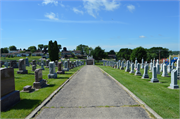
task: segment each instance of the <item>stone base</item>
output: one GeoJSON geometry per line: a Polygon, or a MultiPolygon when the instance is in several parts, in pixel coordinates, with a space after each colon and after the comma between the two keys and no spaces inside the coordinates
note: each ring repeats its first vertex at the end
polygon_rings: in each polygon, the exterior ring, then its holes
{"type": "Polygon", "coordinates": [[[124,71],[126,72],[130,72],[130,69],[126,70],[124,71]]]}
{"type": "Polygon", "coordinates": [[[142,76],[141,72],[138,72],[134,74],[137,76],[142,76]]]}
{"type": "Polygon", "coordinates": [[[48,78],[57,78],[57,73],[53,73],[55,74],[48,74],[48,78]]]}
{"type": "Polygon", "coordinates": [[[147,75],[143,75],[142,79],[149,79],[149,76],[147,75]]]}
{"type": "Polygon", "coordinates": [[[46,85],[46,80],[43,79],[38,82],[34,82],[33,84],[33,88],[38,89],[39,89],[46,85]]]}
{"type": "Polygon", "coordinates": [[[153,79],[152,78],[150,82],[155,83],[160,81],[156,78],[153,79]]]}
{"type": "Polygon", "coordinates": [[[23,92],[30,92],[32,87],[33,86],[28,86],[30,85],[23,87],[23,92]]]}
{"type": "Polygon", "coordinates": [[[64,68],[63,71],[69,71],[69,68],[64,68]]]}
{"type": "Polygon", "coordinates": [[[163,77],[171,77],[168,75],[160,75],[163,77]]]}
{"type": "Polygon", "coordinates": [[[46,70],[43,68],[41,68],[41,70],[46,70]]]}
{"type": "Polygon", "coordinates": [[[57,74],[65,74],[65,71],[57,71],[57,74]]]}
{"type": "Polygon", "coordinates": [[[1,106],[1,111],[5,111],[12,106],[20,101],[20,95],[19,91],[14,91],[2,97],[1,98],[0,102],[1,106]]]}
{"type": "Polygon", "coordinates": [[[16,74],[28,74],[28,70],[20,70],[16,72],[18,73],[16,74]]]}
{"type": "Polygon", "coordinates": [[[172,89],[179,89],[179,86],[177,85],[171,86],[171,85],[167,88],[172,89]]]}
{"type": "Polygon", "coordinates": [[[124,70],[124,67],[121,67],[120,70],[124,70]]]}
{"type": "Polygon", "coordinates": [[[47,68],[49,68],[49,66],[44,67],[47,68]]]}
{"type": "Polygon", "coordinates": [[[129,73],[136,73],[134,71],[130,71],[129,73]]]}

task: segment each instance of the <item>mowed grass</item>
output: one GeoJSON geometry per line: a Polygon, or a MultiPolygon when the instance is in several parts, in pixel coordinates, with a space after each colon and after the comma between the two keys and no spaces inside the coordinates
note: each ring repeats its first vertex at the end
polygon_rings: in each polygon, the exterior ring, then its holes
{"type": "MultiPolygon", "coordinates": [[[[1,61],[7,61],[14,60],[18,61],[20,59],[25,59],[27,57],[25,56],[21,57],[15,57],[11,58],[5,57],[1,57],[1,61]]],[[[32,62],[32,60],[41,61],[39,59],[43,57],[41,56],[27,56],[29,62],[32,62]]]]}
{"type": "MultiPolygon", "coordinates": [[[[127,88],[134,94],[138,97],[163,118],[180,118],[179,113],[179,89],[169,89],[168,86],[170,85],[171,81],[171,77],[162,77],[161,76],[162,73],[157,75],[157,77],[160,82],[161,83],[151,83],[149,82],[152,77],[152,72],[151,74],[148,70],[149,79],[141,79],[142,76],[136,76],[133,74],[128,73],[130,72],[125,72],[125,68],[124,70],[116,69],[113,68],[108,66],[97,66],[99,67],[105,71],[113,77],[123,85],[127,88]]],[[[143,76],[144,71],[145,70],[141,69],[141,73],[143,76]]],[[[180,83],[178,79],[178,84],[180,87],[179,83],[180,83]]],[[[170,76],[170,72],[169,75],[170,76]]]]}
{"type": "MultiPolygon", "coordinates": [[[[24,118],[27,116],[39,105],[54,91],[59,87],[70,77],[77,71],[83,67],[84,66],[81,66],[74,68],[69,71],[66,71],[65,74],[57,74],[57,79],[48,79],[49,69],[44,67],[45,69],[46,70],[42,70],[43,79],[46,79],[47,81],[48,86],[40,89],[31,93],[21,92],[20,93],[20,97],[21,101],[11,108],[5,112],[1,112],[1,118],[24,118]]],[[[33,86],[33,82],[35,81],[35,76],[33,71],[30,70],[32,70],[32,66],[26,67],[27,71],[28,69],[28,74],[17,74],[18,68],[14,68],[15,84],[15,90],[19,90],[19,91],[23,90],[23,87],[27,85],[29,85],[33,86]]],[[[36,68],[40,68],[39,64],[36,68]]],[[[57,68],[56,66],[56,70],[57,72],[57,68]]]]}

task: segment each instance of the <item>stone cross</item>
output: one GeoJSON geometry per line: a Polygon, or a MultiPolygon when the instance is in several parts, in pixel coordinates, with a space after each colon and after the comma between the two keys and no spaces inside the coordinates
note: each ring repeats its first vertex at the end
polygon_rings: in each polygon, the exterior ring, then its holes
{"type": "Polygon", "coordinates": [[[127,61],[127,66],[125,72],[130,72],[130,63],[128,59],[127,61]]]}
{"type": "Polygon", "coordinates": [[[167,68],[166,64],[163,64],[163,72],[161,76],[164,77],[168,77],[167,68]]]}
{"type": "Polygon", "coordinates": [[[55,63],[53,62],[49,62],[49,71],[48,78],[57,78],[57,73],[55,73],[55,63]]]}
{"type": "Polygon", "coordinates": [[[134,63],[132,63],[131,66],[131,71],[128,73],[134,73],[134,63]]]}
{"type": "Polygon", "coordinates": [[[169,87],[169,88],[174,89],[178,89],[179,87],[177,84],[177,70],[173,69],[171,72],[171,83],[169,87]]]}
{"type": "Polygon", "coordinates": [[[137,67],[137,69],[135,73],[135,75],[141,76],[140,68],[140,64],[138,62],[137,67]]]}
{"type": "Polygon", "coordinates": [[[157,67],[153,66],[152,73],[152,77],[151,81],[152,83],[156,82],[160,82],[159,81],[157,78],[156,68],[157,67]]]}
{"type": "Polygon", "coordinates": [[[145,65],[144,68],[144,73],[142,77],[142,79],[149,79],[148,72],[148,65],[145,65]]]}

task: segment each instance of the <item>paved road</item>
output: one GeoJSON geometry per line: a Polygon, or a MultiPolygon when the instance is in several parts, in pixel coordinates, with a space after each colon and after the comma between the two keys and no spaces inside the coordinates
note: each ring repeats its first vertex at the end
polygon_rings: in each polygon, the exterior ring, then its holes
{"type": "Polygon", "coordinates": [[[55,95],[53,99],[41,110],[40,114],[35,117],[37,119],[43,119],[50,118],[48,119],[63,118],[61,119],[70,118],[94,118],[108,118],[110,119],[115,118],[119,119],[120,118],[150,118],[147,113],[142,107],[138,106],[139,104],[114,81],[101,71],[98,67],[91,65],[87,65],[82,68],[70,81],[57,95],[55,95]]]}

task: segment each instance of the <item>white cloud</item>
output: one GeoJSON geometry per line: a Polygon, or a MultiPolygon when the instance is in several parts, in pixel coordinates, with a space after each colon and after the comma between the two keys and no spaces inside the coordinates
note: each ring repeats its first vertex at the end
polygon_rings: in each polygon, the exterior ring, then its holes
{"type": "Polygon", "coordinates": [[[73,8],[73,10],[76,14],[81,13],[79,14],[83,14],[83,11],[78,10],[77,8],[73,8]]]}
{"type": "Polygon", "coordinates": [[[84,7],[87,11],[89,14],[95,18],[96,18],[96,15],[98,15],[98,10],[99,12],[102,8],[103,7],[105,8],[103,9],[109,11],[113,11],[113,10],[118,8],[120,5],[121,4],[114,1],[116,0],[114,0],[111,2],[110,2],[107,0],[83,0],[84,7]]]}
{"type": "Polygon", "coordinates": [[[145,36],[141,35],[143,36],[139,36],[139,38],[145,38],[145,36]]]}
{"type": "Polygon", "coordinates": [[[43,0],[42,4],[45,4],[46,5],[50,3],[54,3],[57,7],[58,4],[58,1],[54,0],[43,0]]]}
{"type": "Polygon", "coordinates": [[[128,5],[127,7],[130,12],[133,12],[135,10],[135,6],[131,5],[128,5]]]}
{"type": "Polygon", "coordinates": [[[60,5],[61,7],[65,7],[65,5],[61,3],[63,2],[61,1],[60,5]]]}
{"type": "Polygon", "coordinates": [[[52,20],[57,20],[59,19],[55,17],[57,16],[52,12],[50,13],[46,13],[45,16],[46,17],[52,20]]]}

